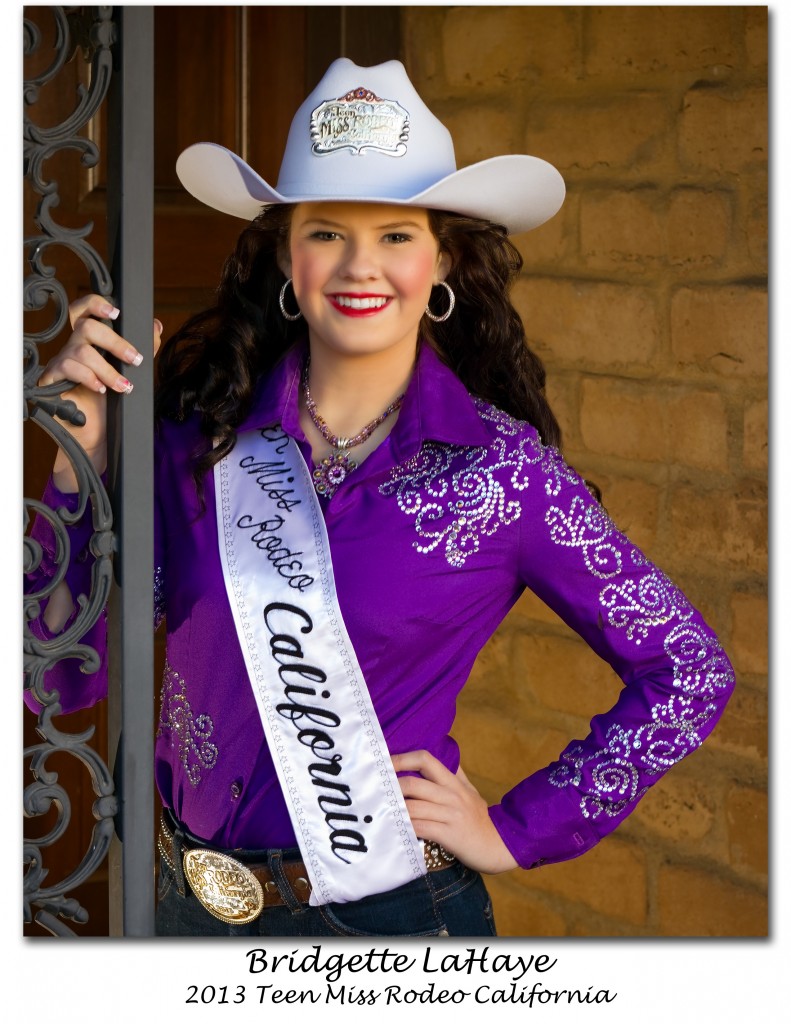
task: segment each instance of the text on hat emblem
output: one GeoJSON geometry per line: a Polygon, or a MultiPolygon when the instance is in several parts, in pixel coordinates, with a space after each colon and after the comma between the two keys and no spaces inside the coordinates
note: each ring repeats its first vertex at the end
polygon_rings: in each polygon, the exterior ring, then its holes
{"type": "Polygon", "coordinates": [[[392,156],[403,156],[406,152],[410,126],[408,113],[397,101],[382,99],[364,87],[357,87],[342,97],[324,101],[312,112],[310,126],[313,153],[320,156],[347,149],[356,156],[370,149],[392,156]]]}

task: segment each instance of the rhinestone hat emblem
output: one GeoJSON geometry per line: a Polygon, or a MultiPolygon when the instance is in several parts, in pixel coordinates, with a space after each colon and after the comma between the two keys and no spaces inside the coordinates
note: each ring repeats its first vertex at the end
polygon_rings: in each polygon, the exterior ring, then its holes
{"type": "Polygon", "coordinates": [[[353,155],[362,155],[367,149],[398,157],[405,155],[410,128],[408,112],[395,100],[382,99],[361,85],[340,98],[323,101],[311,114],[310,129],[313,154],[321,156],[344,150],[350,150],[353,155]]]}

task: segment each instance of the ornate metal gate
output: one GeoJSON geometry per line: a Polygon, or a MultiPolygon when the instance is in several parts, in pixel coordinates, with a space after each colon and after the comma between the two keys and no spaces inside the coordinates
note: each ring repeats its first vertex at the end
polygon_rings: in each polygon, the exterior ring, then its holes
{"type": "MultiPolygon", "coordinates": [[[[70,894],[110,856],[111,928],[114,934],[153,935],[154,852],[151,835],[153,798],[152,477],[153,390],[150,358],[135,373],[133,403],[110,395],[108,413],[109,466],[107,490],[89,458],[59,420],[80,424],[82,414],[64,394],[68,383],[39,387],[39,347],[67,332],[69,297],[59,275],[59,257],[65,253],[82,261],[91,290],[111,298],[122,311],[117,330],[144,351],[150,351],[152,333],[153,135],[153,7],[53,7],[24,18],[25,71],[37,56],[39,69],[25,79],[24,155],[26,184],[39,196],[34,219],[40,232],[25,240],[24,310],[37,316],[37,328],[24,335],[24,415],[54,439],[72,464],[79,487],[75,510],[48,508],[36,499],[25,499],[25,530],[34,515],[45,517],[55,536],[54,576],[41,579],[25,599],[24,653],[25,687],[41,705],[37,728],[41,741],[24,750],[31,774],[24,792],[24,814],[30,820],[54,814],[55,821],[45,834],[24,840],[24,906],[26,920],[57,936],[76,934],[67,922],[84,923],[87,913],[70,894]],[[109,599],[111,768],[91,745],[91,731],[69,732],[54,722],[61,710],[58,692],[48,689],[47,671],[66,658],[80,660],[84,673],[97,670],[98,657],[82,638],[103,613],[109,599]],[[61,199],[59,181],[48,175],[48,165],[67,155],[90,169],[101,156],[92,135],[103,102],[107,101],[107,234],[110,269],[89,240],[93,225],[67,226],[55,215],[61,199]],[[80,862],[59,883],[47,885],[47,853],[71,822],[71,799],[50,764],[65,752],[86,767],[95,796],[92,809],[95,822],[80,862]],[[90,510],[93,532],[89,548],[94,560],[89,593],[81,597],[76,617],[61,634],[50,638],[31,628],[46,600],[64,578],[70,557],[68,527],[90,510]],[[54,88],[75,53],[88,64],[87,83],[75,94],[73,110],[58,125],[43,127],[34,122],[35,106],[43,89],[54,88]],[[41,51],[44,35],[52,41],[52,60],[42,69],[41,51]],[[52,23],[41,27],[44,13],[52,23]]],[[[24,571],[35,576],[44,556],[41,544],[28,535],[24,541],[24,571]]]]}

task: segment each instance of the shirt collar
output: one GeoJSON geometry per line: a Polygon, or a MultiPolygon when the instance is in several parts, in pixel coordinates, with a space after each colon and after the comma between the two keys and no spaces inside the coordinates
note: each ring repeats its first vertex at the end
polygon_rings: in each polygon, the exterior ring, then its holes
{"type": "MultiPolygon", "coordinates": [[[[443,362],[429,344],[424,342],[419,347],[415,369],[407,389],[397,422],[390,436],[397,462],[416,454],[425,440],[464,446],[486,446],[491,439],[481,420],[473,400],[463,384],[443,362]]],[[[304,435],[299,424],[299,390],[307,343],[303,341],[293,345],[264,379],[249,414],[238,428],[239,432],[259,428],[279,421],[287,434],[304,441],[304,435]]]]}

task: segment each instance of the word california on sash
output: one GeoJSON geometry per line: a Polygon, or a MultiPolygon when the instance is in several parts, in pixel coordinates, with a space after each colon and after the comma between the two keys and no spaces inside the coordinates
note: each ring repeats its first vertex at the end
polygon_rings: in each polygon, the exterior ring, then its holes
{"type": "Polygon", "coordinates": [[[342,617],[337,597],[326,528],[308,468],[296,443],[277,425],[240,434],[233,451],[214,467],[220,557],[230,605],[260,717],[312,887],[310,903],[348,902],[396,887],[423,875],[426,869],[372,702],[342,617]]]}

